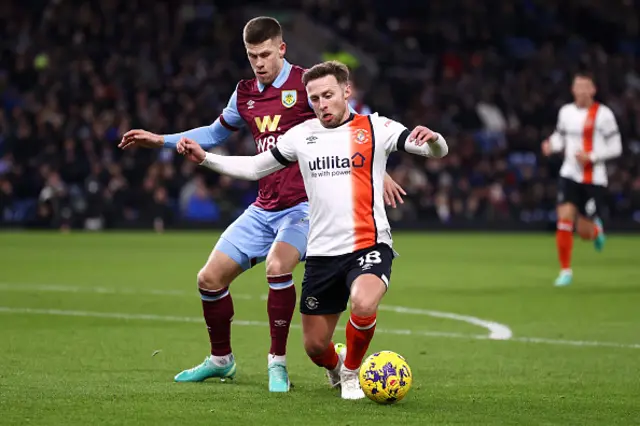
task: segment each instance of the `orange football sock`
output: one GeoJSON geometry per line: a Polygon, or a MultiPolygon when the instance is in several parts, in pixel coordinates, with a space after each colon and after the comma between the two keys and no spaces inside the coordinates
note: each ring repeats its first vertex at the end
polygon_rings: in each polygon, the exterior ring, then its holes
{"type": "Polygon", "coordinates": [[[568,220],[558,220],[557,225],[556,240],[559,262],[562,269],[570,269],[571,265],[571,259],[573,243],[573,222],[568,220]]]}
{"type": "Polygon", "coordinates": [[[355,370],[359,368],[366,353],[375,331],[376,321],[376,315],[365,317],[356,316],[352,313],[346,328],[346,337],[347,353],[344,363],[345,367],[351,370],[355,370]]]}

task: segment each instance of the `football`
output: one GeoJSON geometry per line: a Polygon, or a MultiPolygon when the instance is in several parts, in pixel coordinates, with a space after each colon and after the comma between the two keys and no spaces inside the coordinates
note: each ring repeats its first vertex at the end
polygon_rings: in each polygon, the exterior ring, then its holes
{"type": "Polygon", "coordinates": [[[403,399],[410,389],[412,382],[412,375],[410,367],[404,358],[400,355],[391,351],[380,351],[369,356],[363,363],[360,370],[359,377],[361,386],[366,396],[375,402],[381,404],[393,404],[403,399]]]}

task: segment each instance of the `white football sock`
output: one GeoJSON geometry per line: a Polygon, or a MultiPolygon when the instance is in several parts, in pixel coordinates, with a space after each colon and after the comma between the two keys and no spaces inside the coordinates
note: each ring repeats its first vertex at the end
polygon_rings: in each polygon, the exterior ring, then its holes
{"type": "Polygon", "coordinates": [[[210,360],[215,366],[222,367],[226,366],[233,361],[233,354],[227,354],[229,355],[221,356],[216,356],[212,355],[210,356],[210,360]]]}
{"type": "Polygon", "coordinates": [[[269,354],[268,357],[268,365],[275,363],[286,365],[286,356],[284,355],[277,355],[269,354]]]}

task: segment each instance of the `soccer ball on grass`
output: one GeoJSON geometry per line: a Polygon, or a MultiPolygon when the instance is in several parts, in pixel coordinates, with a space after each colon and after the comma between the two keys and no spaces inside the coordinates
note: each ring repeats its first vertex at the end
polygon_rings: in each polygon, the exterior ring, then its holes
{"type": "Polygon", "coordinates": [[[412,382],[412,375],[411,370],[405,359],[400,355],[391,351],[380,351],[369,356],[363,363],[360,369],[359,377],[361,386],[366,396],[375,402],[381,404],[392,404],[397,402],[404,398],[410,389],[412,382]]]}

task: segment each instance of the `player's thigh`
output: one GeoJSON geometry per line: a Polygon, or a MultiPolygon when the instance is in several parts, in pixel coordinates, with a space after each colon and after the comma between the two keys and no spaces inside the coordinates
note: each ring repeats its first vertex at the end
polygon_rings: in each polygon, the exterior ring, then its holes
{"type": "MultiPolygon", "coordinates": [[[[294,248],[298,252],[297,261],[304,260],[306,253],[309,230],[309,207],[308,202],[304,202],[284,211],[273,217],[270,223],[275,234],[276,234],[275,241],[277,243],[282,242],[294,248]]],[[[286,254],[290,254],[292,258],[296,255],[288,249],[286,254]]]]}
{"type": "Polygon", "coordinates": [[[266,212],[254,206],[250,206],[224,231],[215,247],[214,251],[219,251],[225,254],[238,264],[244,270],[249,269],[265,259],[274,240],[275,235],[269,226],[266,216],[266,212]]]}
{"type": "Polygon", "coordinates": [[[347,284],[350,288],[351,312],[359,316],[369,316],[374,314],[377,310],[380,301],[386,292],[390,283],[392,264],[394,253],[392,249],[386,244],[378,244],[372,248],[361,250],[357,253],[354,253],[347,276],[347,284]]]}
{"type": "Polygon", "coordinates": [[[330,257],[311,257],[306,260],[304,276],[301,287],[300,306],[300,312],[304,315],[326,315],[339,314],[345,311],[347,306],[349,295],[349,290],[345,284],[346,280],[345,258],[340,256],[330,257]]]}
{"type": "Polygon", "coordinates": [[[298,249],[290,243],[281,241],[275,241],[270,249],[266,259],[266,272],[267,276],[277,276],[292,273],[296,266],[300,262],[300,257],[298,249]]]}
{"type": "Polygon", "coordinates": [[[558,187],[557,204],[556,210],[558,219],[563,220],[574,221],[578,212],[578,208],[581,204],[583,199],[580,186],[578,183],[566,178],[560,178],[558,187]]]}
{"type": "Polygon", "coordinates": [[[212,291],[219,290],[229,286],[244,270],[240,264],[226,253],[217,249],[213,249],[205,264],[198,273],[198,286],[203,289],[212,291]]]}
{"type": "Polygon", "coordinates": [[[584,190],[584,207],[580,213],[582,215],[587,219],[592,220],[602,215],[606,197],[606,187],[595,185],[584,185],[583,192],[584,190]]]}
{"type": "Polygon", "coordinates": [[[315,315],[301,315],[302,322],[304,346],[305,350],[309,356],[316,356],[322,354],[331,343],[335,329],[340,317],[340,313],[335,314],[315,315]]]}

